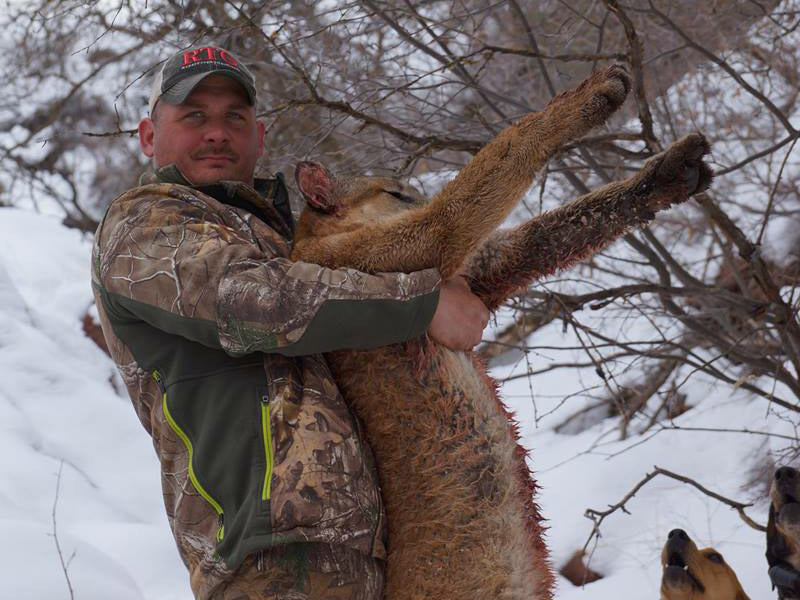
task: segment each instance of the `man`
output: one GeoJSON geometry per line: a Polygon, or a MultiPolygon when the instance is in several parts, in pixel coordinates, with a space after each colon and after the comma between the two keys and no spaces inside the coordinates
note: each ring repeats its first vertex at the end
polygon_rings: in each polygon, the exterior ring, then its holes
{"type": "Polygon", "coordinates": [[[320,353],[342,348],[365,348],[401,342],[425,334],[453,349],[468,349],[477,344],[489,314],[460,278],[442,283],[434,269],[408,274],[368,274],[288,261],[293,225],[283,178],[254,179],[255,164],[263,152],[264,125],[255,118],[256,88],[252,75],[235,56],[221,47],[193,47],[170,58],[156,76],[147,117],[139,123],[140,149],[153,160],[155,172],[146,183],[114,199],[98,229],[93,254],[93,287],[105,337],[142,423],[151,436],[161,463],[163,492],[168,517],[196,598],[320,598],[377,599],[382,596],[385,527],[383,509],[371,454],[320,353]]]}

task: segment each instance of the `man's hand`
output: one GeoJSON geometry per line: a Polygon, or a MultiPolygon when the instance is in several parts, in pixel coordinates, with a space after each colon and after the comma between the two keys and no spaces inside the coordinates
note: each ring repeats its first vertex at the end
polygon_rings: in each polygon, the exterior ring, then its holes
{"type": "Polygon", "coordinates": [[[480,342],[482,333],[488,322],[489,316],[489,311],[480,299],[472,293],[465,279],[461,276],[457,276],[442,283],[440,290],[439,302],[428,331],[431,338],[436,342],[453,350],[470,350],[480,342]]]}

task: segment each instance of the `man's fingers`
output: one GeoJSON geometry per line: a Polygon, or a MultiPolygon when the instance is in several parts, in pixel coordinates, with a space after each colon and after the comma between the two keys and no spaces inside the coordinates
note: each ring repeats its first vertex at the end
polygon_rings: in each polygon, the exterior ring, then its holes
{"type": "Polygon", "coordinates": [[[429,334],[434,341],[454,350],[469,350],[482,341],[482,333],[488,322],[489,316],[489,311],[479,298],[472,293],[466,280],[461,276],[457,276],[442,283],[440,290],[439,304],[429,328],[429,334]]]}

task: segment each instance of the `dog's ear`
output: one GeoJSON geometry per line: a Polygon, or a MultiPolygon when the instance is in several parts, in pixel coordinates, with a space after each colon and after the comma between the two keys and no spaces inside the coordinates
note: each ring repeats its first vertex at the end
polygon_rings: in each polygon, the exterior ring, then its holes
{"type": "Polygon", "coordinates": [[[766,531],[766,556],[768,564],[771,567],[778,563],[784,555],[785,543],[777,529],[774,505],[770,503],[767,528],[766,531]]]}
{"type": "Polygon", "coordinates": [[[326,214],[336,214],[339,208],[334,198],[335,180],[328,170],[322,165],[314,162],[302,161],[297,164],[295,170],[295,179],[299,190],[308,204],[313,208],[326,214]]]}

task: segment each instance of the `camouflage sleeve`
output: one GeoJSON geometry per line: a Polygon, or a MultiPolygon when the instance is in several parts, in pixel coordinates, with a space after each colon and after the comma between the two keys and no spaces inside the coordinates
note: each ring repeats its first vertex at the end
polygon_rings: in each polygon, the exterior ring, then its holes
{"type": "Polygon", "coordinates": [[[141,319],[164,331],[239,355],[259,351],[294,355],[324,352],[337,349],[374,347],[412,339],[426,330],[438,302],[439,274],[433,269],[408,274],[392,273],[370,275],[350,269],[330,269],[307,263],[289,261],[284,241],[251,237],[246,227],[240,229],[225,223],[220,215],[203,202],[173,186],[162,185],[136,189],[113,202],[96,236],[93,266],[94,282],[118,319],[141,319]]]}
{"type": "Polygon", "coordinates": [[[433,269],[410,274],[394,273],[371,275],[350,269],[330,269],[304,262],[292,263],[286,259],[256,260],[247,258],[229,263],[226,275],[220,283],[218,301],[220,342],[228,352],[275,351],[288,355],[303,355],[345,348],[372,348],[408,340],[421,335],[427,329],[438,303],[438,273],[433,269]]]}

